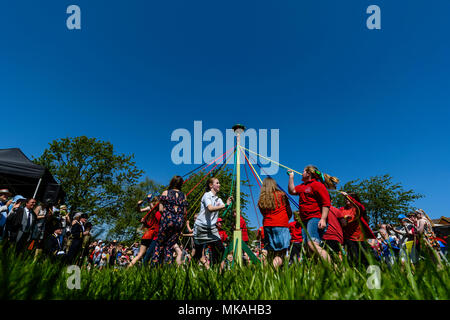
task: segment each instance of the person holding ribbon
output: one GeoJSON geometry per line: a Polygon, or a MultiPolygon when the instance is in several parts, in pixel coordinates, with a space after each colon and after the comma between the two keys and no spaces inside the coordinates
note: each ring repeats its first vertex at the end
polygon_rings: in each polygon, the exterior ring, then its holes
{"type": "Polygon", "coordinates": [[[327,219],[331,203],[329,194],[327,189],[335,189],[339,179],[319,171],[318,168],[312,165],[309,165],[304,168],[302,175],[302,184],[295,186],[294,181],[294,174],[292,170],[288,170],[289,179],[288,188],[289,195],[299,195],[299,213],[301,221],[304,227],[302,229],[302,237],[304,242],[311,252],[317,253],[325,260],[330,261],[330,257],[324,249],[319,246],[322,242],[322,238],[327,229],[327,219]]]}
{"type": "Polygon", "coordinates": [[[224,251],[224,247],[222,242],[216,225],[219,217],[219,211],[231,205],[233,197],[228,197],[226,205],[223,202],[217,195],[220,190],[220,181],[215,177],[213,177],[207,180],[206,191],[201,200],[200,212],[194,224],[194,234],[195,254],[193,258],[196,261],[200,260],[202,256],[203,246],[207,244],[211,247],[211,265],[219,263],[224,251]]]}

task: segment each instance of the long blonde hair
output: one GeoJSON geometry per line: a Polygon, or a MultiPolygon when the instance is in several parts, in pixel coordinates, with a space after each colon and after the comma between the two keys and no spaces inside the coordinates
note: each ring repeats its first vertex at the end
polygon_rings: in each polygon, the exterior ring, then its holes
{"type": "Polygon", "coordinates": [[[258,201],[258,205],[260,209],[267,209],[272,210],[276,209],[279,200],[275,198],[275,196],[279,197],[278,194],[282,194],[281,200],[281,204],[286,205],[286,201],[287,202],[285,193],[280,190],[279,189],[275,180],[271,177],[267,177],[263,180],[263,184],[261,188],[260,196],[258,201]]]}
{"type": "Polygon", "coordinates": [[[330,175],[326,173],[321,172],[318,168],[312,165],[309,165],[305,167],[305,171],[311,174],[312,177],[317,180],[323,182],[327,189],[336,189],[336,185],[338,184],[340,180],[336,177],[330,175]]]}

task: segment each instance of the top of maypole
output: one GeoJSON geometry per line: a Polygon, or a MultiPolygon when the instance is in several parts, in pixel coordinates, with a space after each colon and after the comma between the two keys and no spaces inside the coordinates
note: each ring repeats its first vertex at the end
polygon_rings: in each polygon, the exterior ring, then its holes
{"type": "Polygon", "coordinates": [[[235,135],[239,135],[243,133],[246,129],[244,125],[240,124],[237,124],[232,127],[232,128],[235,134],[235,135]]]}

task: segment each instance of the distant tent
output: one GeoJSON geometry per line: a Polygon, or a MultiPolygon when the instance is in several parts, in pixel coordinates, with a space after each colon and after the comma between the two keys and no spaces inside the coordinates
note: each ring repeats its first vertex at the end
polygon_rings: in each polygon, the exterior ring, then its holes
{"type": "Polygon", "coordinates": [[[45,200],[48,198],[54,200],[64,198],[64,193],[57,182],[48,170],[44,167],[36,164],[29,160],[21,150],[17,148],[11,148],[9,149],[0,149],[0,188],[7,188],[15,195],[19,194],[27,198],[33,197],[41,201],[45,200]]]}

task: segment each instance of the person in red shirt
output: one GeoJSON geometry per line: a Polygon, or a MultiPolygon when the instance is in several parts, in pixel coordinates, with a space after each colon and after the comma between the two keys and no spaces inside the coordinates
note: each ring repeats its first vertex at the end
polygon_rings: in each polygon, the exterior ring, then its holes
{"type": "Polygon", "coordinates": [[[342,191],[341,193],[346,199],[346,206],[339,209],[344,213],[344,217],[347,221],[347,225],[343,228],[344,241],[350,262],[354,263],[361,262],[366,265],[369,263],[366,257],[366,255],[371,253],[372,251],[366,240],[376,238],[366,220],[366,212],[365,208],[361,203],[359,196],[355,193],[347,193],[342,191]]]}
{"type": "Polygon", "coordinates": [[[228,240],[228,236],[226,232],[223,228],[223,220],[222,218],[218,218],[216,225],[222,242],[225,246],[225,242],[226,244],[228,240]]]}
{"type": "Polygon", "coordinates": [[[268,250],[269,255],[269,259],[272,259],[273,266],[276,268],[283,264],[283,259],[290,244],[289,221],[292,215],[292,212],[286,194],[278,189],[276,181],[270,177],[266,177],[263,182],[258,203],[259,210],[263,216],[263,224],[265,239],[265,249],[268,250]]]}
{"type": "MultiPolygon", "coordinates": [[[[242,236],[242,240],[247,246],[248,244],[249,239],[248,235],[248,232],[245,219],[244,219],[242,214],[242,210],[241,209],[240,222],[240,228],[242,236]]],[[[248,264],[250,260],[249,257],[245,251],[243,253],[243,261],[247,264],[248,264]]],[[[233,217],[235,218],[236,216],[236,210],[234,208],[233,213],[233,217]]],[[[235,226],[235,220],[234,218],[234,224],[235,226]]]]}
{"type": "Polygon", "coordinates": [[[288,171],[289,177],[288,189],[290,194],[299,196],[299,208],[300,218],[304,227],[302,230],[302,236],[303,240],[312,253],[317,253],[325,260],[330,261],[329,255],[320,245],[322,241],[323,234],[326,233],[328,212],[331,205],[330,197],[327,189],[335,189],[339,179],[323,173],[319,171],[317,167],[309,165],[304,168],[302,176],[302,184],[295,186],[294,181],[294,173],[290,170],[288,171]]]}
{"type": "Polygon", "coordinates": [[[329,211],[328,218],[328,226],[327,230],[323,236],[324,243],[324,247],[331,249],[334,253],[338,254],[340,259],[342,260],[342,247],[344,244],[344,240],[343,231],[342,227],[347,225],[347,221],[344,217],[344,213],[337,208],[331,206],[329,211]]]}
{"type": "Polygon", "coordinates": [[[301,253],[303,240],[302,237],[302,231],[301,224],[295,218],[295,220],[289,223],[289,229],[291,237],[291,246],[289,262],[291,264],[295,261],[299,261],[301,253]]]}
{"type": "Polygon", "coordinates": [[[260,240],[260,246],[259,246],[261,249],[264,248],[264,231],[263,227],[260,227],[257,232],[257,236],[256,238],[259,242],[260,240]]]}
{"type": "MultiPolygon", "coordinates": [[[[138,255],[132,260],[128,267],[132,267],[142,258],[143,258],[155,237],[157,237],[158,232],[159,228],[159,220],[161,219],[161,215],[158,210],[158,206],[159,200],[155,196],[148,207],[140,209],[142,208],[138,207],[144,202],[141,199],[137,204],[137,211],[142,212],[149,211],[140,221],[143,225],[143,227],[147,229],[141,239],[141,243],[138,255]]],[[[151,194],[148,196],[149,200],[152,196],[151,194]]]]}
{"type": "MultiPolygon", "coordinates": [[[[246,223],[246,222],[242,215],[242,211],[241,210],[240,221],[240,229],[242,233],[242,241],[248,244],[249,239],[248,234],[246,223]]],[[[234,208],[233,213],[233,217],[235,218],[236,216],[236,211],[234,208]]],[[[235,219],[233,220],[235,221],[235,219]]]]}
{"type": "Polygon", "coordinates": [[[268,252],[267,251],[264,247],[264,238],[265,240],[264,233],[264,228],[262,227],[261,226],[258,230],[256,239],[259,241],[260,255],[261,260],[265,263],[268,252]]]}

